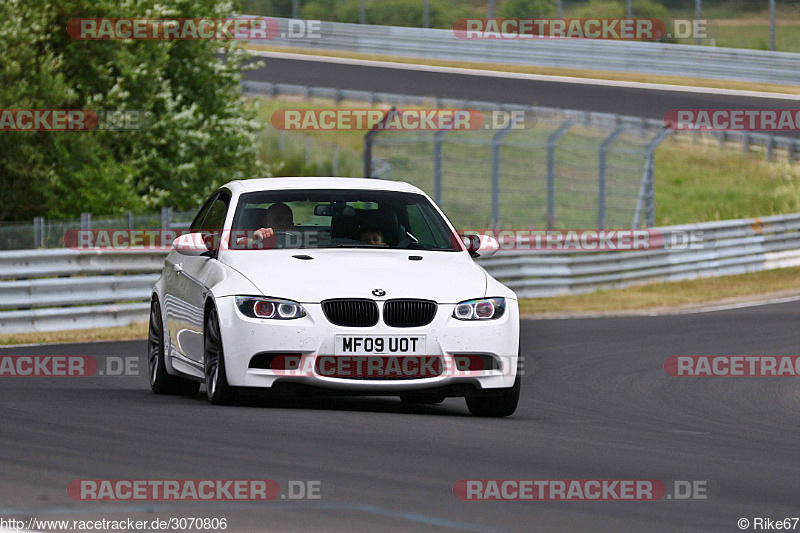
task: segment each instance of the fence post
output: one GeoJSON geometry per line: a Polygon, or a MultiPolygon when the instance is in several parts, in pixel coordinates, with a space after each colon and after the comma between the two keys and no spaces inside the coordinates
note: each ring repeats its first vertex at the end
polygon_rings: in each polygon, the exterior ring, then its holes
{"type": "Polygon", "coordinates": [[[163,207],[161,211],[161,228],[165,230],[169,230],[171,226],[171,208],[167,207],[163,207]]]}
{"type": "MultiPolygon", "coordinates": [[[[695,14],[696,26],[694,27],[699,27],[700,20],[702,15],[702,0],[695,0],[695,14]]],[[[699,30],[696,36],[696,45],[698,46],[702,45],[702,40],[700,36],[699,30]]]]}
{"type": "Polygon", "coordinates": [[[87,231],[91,230],[91,217],[92,219],[91,213],[81,213],[81,230],[83,231],[87,231]]]}
{"type": "Polygon", "coordinates": [[[291,4],[292,8],[292,18],[294,19],[298,19],[299,17],[299,0],[292,0],[291,4]]]}
{"type": "Polygon", "coordinates": [[[789,140],[787,148],[789,162],[791,165],[795,163],[797,148],[797,141],[793,140],[789,140]]]}
{"type": "Polygon", "coordinates": [[[610,147],[620,136],[624,132],[624,127],[618,126],[602,143],[600,147],[599,159],[598,194],[598,229],[605,229],[606,219],[606,191],[607,193],[606,180],[607,154],[610,147]]]}
{"type": "Polygon", "coordinates": [[[304,163],[307,168],[310,164],[310,136],[305,134],[304,139],[304,163]]]}
{"type": "Polygon", "coordinates": [[[332,148],[332,174],[334,177],[338,176],[339,166],[339,148],[337,143],[333,143],[332,148]]]}
{"type": "Polygon", "coordinates": [[[44,217],[38,216],[33,218],[33,238],[34,242],[33,247],[34,249],[41,248],[45,248],[44,227],[44,217]]]}
{"type": "Polygon", "coordinates": [[[433,152],[434,158],[434,200],[437,205],[442,206],[443,197],[442,186],[443,182],[442,173],[442,156],[443,141],[445,136],[449,130],[437,130],[434,134],[433,152]]]}
{"type": "Polygon", "coordinates": [[[279,130],[279,153],[282,157],[285,153],[285,130],[279,130]]]}
{"type": "Polygon", "coordinates": [[[127,213],[128,230],[132,232],[133,230],[133,215],[132,211],[129,210],[127,213]]]}
{"type": "Polygon", "coordinates": [[[492,229],[496,231],[499,229],[500,209],[500,151],[502,140],[506,135],[512,131],[514,125],[511,121],[506,127],[498,131],[492,138],[492,148],[491,163],[492,169],[491,186],[492,208],[491,223],[492,229]]]}
{"type": "Polygon", "coordinates": [[[552,229],[555,222],[555,148],[557,143],[568,131],[576,123],[576,118],[571,118],[562,124],[557,131],[550,135],[547,144],[547,230],[552,229]]]}
{"type": "Polygon", "coordinates": [[[749,153],[750,149],[750,133],[748,132],[744,132],[743,136],[742,145],[742,149],[744,153],[749,153]]]}
{"type": "Polygon", "coordinates": [[[382,129],[391,114],[396,113],[396,109],[394,106],[387,111],[379,122],[368,132],[364,135],[363,156],[363,178],[372,178],[372,150],[374,138],[382,129]]]}
{"type": "Polygon", "coordinates": [[[650,141],[645,148],[645,164],[638,198],[633,221],[632,229],[638,229],[640,222],[642,210],[645,209],[646,224],[648,228],[655,226],[654,181],[654,165],[655,149],[673,132],[666,128],[660,131],[653,140],[650,141]]]}

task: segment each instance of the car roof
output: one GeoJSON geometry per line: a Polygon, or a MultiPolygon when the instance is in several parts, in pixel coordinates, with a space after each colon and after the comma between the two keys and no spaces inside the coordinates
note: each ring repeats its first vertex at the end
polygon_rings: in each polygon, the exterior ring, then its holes
{"type": "Polygon", "coordinates": [[[405,182],[368,178],[318,177],[283,177],[279,178],[266,178],[231,181],[223,186],[235,193],[242,193],[272,190],[313,189],[359,189],[422,193],[420,189],[405,182]]]}

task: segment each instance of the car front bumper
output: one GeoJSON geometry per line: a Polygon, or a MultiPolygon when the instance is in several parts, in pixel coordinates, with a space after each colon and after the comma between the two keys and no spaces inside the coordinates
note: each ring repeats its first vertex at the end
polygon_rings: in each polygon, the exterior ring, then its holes
{"type": "MultiPolygon", "coordinates": [[[[518,367],[519,333],[519,313],[517,300],[506,299],[506,312],[498,320],[476,321],[461,321],[452,317],[455,304],[440,304],[433,322],[423,327],[397,328],[387,326],[381,321],[375,326],[367,328],[340,327],[330,323],[323,313],[321,304],[302,304],[308,316],[292,320],[253,319],[242,315],[236,307],[235,297],[221,297],[216,300],[220,322],[228,383],[234,387],[272,388],[279,384],[289,384],[365,394],[387,395],[429,390],[459,390],[472,388],[477,391],[513,387],[518,367]],[[358,335],[426,335],[426,356],[441,356],[445,370],[440,376],[408,379],[351,379],[321,375],[314,371],[317,357],[334,355],[337,334],[358,335]],[[300,356],[300,371],[294,372],[250,367],[250,360],[258,354],[272,354],[300,356]],[[462,372],[456,371],[456,356],[490,356],[497,361],[497,369],[462,372]]],[[[378,302],[381,312],[384,303],[378,302]]]]}

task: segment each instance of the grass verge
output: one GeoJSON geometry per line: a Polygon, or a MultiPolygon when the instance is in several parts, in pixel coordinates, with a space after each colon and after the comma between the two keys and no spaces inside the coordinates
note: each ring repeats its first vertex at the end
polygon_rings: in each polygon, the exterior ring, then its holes
{"type": "Polygon", "coordinates": [[[79,330],[72,330],[48,332],[37,332],[6,334],[0,335],[0,346],[27,344],[38,344],[71,343],[101,341],[112,341],[143,340],[147,338],[148,328],[148,323],[136,323],[127,326],[79,330]]]}
{"type": "Polygon", "coordinates": [[[520,310],[523,315],[543,316],[565,314],[613,314],[621,312],[646,311],[663,311],[674,309],[701,307],[752,300],[776,298],[800,294],[800,267],[729,276],[673,282],[656,283],[617,289],[604,290],[584,295],[572,295],[520,300],[520,310]]]}

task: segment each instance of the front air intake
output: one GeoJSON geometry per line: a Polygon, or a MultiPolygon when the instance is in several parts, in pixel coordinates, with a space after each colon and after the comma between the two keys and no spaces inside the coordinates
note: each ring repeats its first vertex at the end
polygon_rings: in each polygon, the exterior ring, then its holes
{"type": "Polygon", "coordinates": [[[384,308],[384,321],[388,326],[401,328],[425,326],[433,321],[438,306],[435,302],[427,300],[411,299],[395,299],[386,301],[384,308]]]}
{"type": "Polygon", "coordinates": [[[331,323],[339,326],[352,327],[371,327],[376,325],[378,321],[378,307],[374,301],[366,299],[335,299],[322,302],[322,308],[325,315],[331,323]]]}

